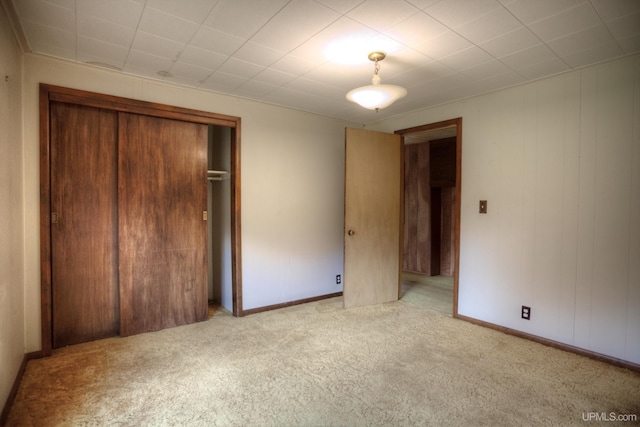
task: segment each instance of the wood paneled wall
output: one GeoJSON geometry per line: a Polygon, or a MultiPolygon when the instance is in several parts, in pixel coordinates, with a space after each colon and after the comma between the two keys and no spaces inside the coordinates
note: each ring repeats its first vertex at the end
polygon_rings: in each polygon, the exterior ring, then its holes
{"type": "Polygon", "coordinates": [[[429,150],[419,149],[424,144],[405,145],[405,166],[404,170],[405,180],[404,190],[405,194],[403,254],[403,269],[407,271],[430,273],[430,211],[430,193],[428,169],[429,157],[429,150]]]}

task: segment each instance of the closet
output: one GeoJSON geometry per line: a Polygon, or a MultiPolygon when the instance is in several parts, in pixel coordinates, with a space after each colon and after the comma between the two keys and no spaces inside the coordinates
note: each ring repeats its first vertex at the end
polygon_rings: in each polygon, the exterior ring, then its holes
{"type": "Polygon", "coordinates": [[[218,215],[230,220],[226,229],[228,241],[226,258],[232,258],[226,268],[227,280],[237,286],[237,245],[239,230],[238,182],[232,178],[238,167],[238,118],[51,86],[41,84],[41,212],[43,353],[48,354],[52,348],[118,335],[125,336],[206,320],[209,292],[207,283],[211,266],[211,227],[207,227],[212,195],[207,189],[213,128],[225,129],[227,136],[227,181],[227,211],[218,215]]]}
{"type": "Polygon", "coordinates": [[[231,256],[231,205],[231,182],[229,170],[231,169],[231,129],[227,127],[209,125],[208,161],[208,211],[217,213],[209,217],[207,222],[209,239],[208,246],[209,259],[208,268],[208,295],[210,304],[223,307],[229,311],[233,311],[232,273],[231,269],[232,263],[231,256]]]}

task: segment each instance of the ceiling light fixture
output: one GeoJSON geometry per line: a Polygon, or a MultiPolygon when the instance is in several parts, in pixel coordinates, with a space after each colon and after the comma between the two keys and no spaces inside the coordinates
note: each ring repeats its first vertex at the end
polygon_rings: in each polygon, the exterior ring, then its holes
{"type": "Polygon", "coordinates": [[[407,95],[407,90],[401,86],[381,84],[379,73],[380,66],[378,62],[383,60],[386,56],[384,52],[373,52],[368,55],[368,59],[375,62],[374,73],[372,80],[372,85],[365,86],[354,89],[350,91],[346,94],[346,98],[350,101],[354,102],[365,108],[377,111],[382,108],[386,108],[399,99],[407,95]]]}

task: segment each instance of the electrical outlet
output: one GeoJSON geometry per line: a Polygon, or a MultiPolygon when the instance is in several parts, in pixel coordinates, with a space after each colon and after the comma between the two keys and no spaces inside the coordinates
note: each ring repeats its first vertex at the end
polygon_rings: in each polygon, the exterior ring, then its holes
{"type": "Polygon", "coordinates": [[[341,275],[339,274],[337,275],[336,276],[336,283],[337,285],[341,284],[341,275]]]}
{"type": "Polygon", "coordinates": [[[527,306],[522,306],[521,313],[521,315],[522,319],[529,320],[530,320],[531,310],[531,308],[527,306]]]}

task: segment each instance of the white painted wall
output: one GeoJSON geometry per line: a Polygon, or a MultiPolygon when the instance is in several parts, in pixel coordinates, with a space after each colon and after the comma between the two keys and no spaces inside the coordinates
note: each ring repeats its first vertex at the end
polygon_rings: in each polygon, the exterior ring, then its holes
{"type": "Polygon", "coordinates": [[[23,302],[24,292],[23,211],[23,169],[22,114],[21,89],[22,85],[22,68],[21,51],[16,42],[4,10],[0,5],[0,238],[0,410],[4,406],[25,353],[24,327],[24,307],[23,302]]]}
{"type": "Polygon", "coordinates": [[[459,302],[460,314],[635,363],[640,363],[640,55],[489,94],[425,110],[376,124],[372,129],[392,131],[458,117],[463,117],[461,240],[459,302]],[[532,306],[531,321],[520,319],[521,305],[532,306]],[[480,199],[488,199],[488,215],[477,214],[480,199]]]}
{"type": "Polygon", "coordinates": [[[24,70],[25,228],[25,330],[27,351],[41,349],[40,317],[39,210],[38,133],[38,86],[40,82],[137,99],[185,107],[241,117],[242,241],[243,308],[248,309],[339,292],[343,289],[335,284],[335,274],[342,274],[343,230],[344,128],[353,124],[288,109],[154,81],[35,55],[24,55],[24,70]]]}

